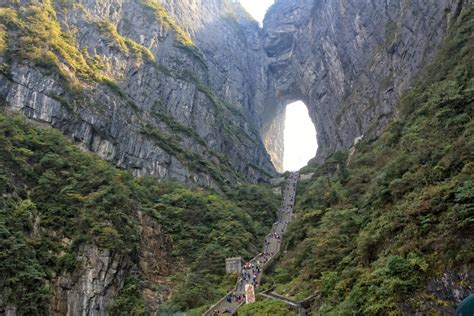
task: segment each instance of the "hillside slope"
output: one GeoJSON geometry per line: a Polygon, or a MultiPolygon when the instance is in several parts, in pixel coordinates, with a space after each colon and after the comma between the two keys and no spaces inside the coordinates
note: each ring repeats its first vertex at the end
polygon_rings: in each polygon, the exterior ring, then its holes
{"type": "Polygon", "coordinates": [[[364,315],[433,314],[453,314],[458,303],[474,289],[474,126],[474,10],[465,10],[451,25],[446,39],[433,63],[426,68],[420,78],[398,103],[399,117],[374,141],[365,140],[358,143],[353,151],[336,153],[319,167],[309,167],[303,172],[316,172],[311,180],[299,186],[297,201],[298,219],[292,224],[286,245],[287,253],[270,278],[266,280],[266,287],[275,286],[277,292],[301,299],[316,292],[320,294],[320,298],[313,307],[316,314],[327,315],[351,315],[355,313],[364,315]]]}
{"type": "Polygon", "coordinates": [[[261,240],[274,221],[278,202],[270,188],[244,185],[220,195],[209,191],[187,188],[175,183],[161,182],[153,177],[134,178],[130,173],[116,168],[93,154],[83,152],[54,129],[36,127],[17,114],[0,112],[0,314],[17,315],[79,315],[83,313],[90,315],[148,315],[160,307],[175,310],[191,309],[212,302],[222,296],[234,280],[225,280],[224,259],[238,254],[251,259],[258,251],[252,245],[261,240]]]}

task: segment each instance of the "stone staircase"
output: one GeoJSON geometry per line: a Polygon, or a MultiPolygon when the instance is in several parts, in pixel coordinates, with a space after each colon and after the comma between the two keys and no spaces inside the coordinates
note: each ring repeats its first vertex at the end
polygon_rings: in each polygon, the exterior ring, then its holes
{"type": "MultiPolygon", "coordinates": [[[[282,240],[282,235],[286,232],[288,225],[294,217],[293,213],[293,209],[295,201],[296,192],[296,188],[299,176],[299,172],[294,172],[289,175],[285,189],[282,198],[282,204],[278,212],[278,220],[274,223],[270,232],[265,238],[263,248],[261,253],[247,263],[246,266],[251,268],[244,268],[242,272],[247,272],[251,273],[254,268],[258,266],[261,272],[257,274],[256,282],[259,284],[263,274],[279,256],[282,240]]],[[[241,280],[239,278],[234,289],[212,306],[202,315],[211,316],[215,313],[220,312],[220,314],[227,312],[235,313],[238,308],[245,303],[245,299],[240,302],[234,300],[228,301],[228,297],[233,294],[237,296],[245,296],[245,284],[252,284],[252,278],[249,280],[241,280]]]]}

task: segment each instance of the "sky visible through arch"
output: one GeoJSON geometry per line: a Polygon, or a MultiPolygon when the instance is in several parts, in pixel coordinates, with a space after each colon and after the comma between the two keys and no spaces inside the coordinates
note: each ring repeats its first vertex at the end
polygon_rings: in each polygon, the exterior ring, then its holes
{"type": "Polygon", "coordinates": [[[306,106],[303,102],[300,101],[287,105],[284,136],[284,144],[285,148],[284,155],[284,170],[295,171],[307,165],[308,161],[314,157],[316,153],[317,147],[316,133],[314,125],[311,120],[306,106]]]}

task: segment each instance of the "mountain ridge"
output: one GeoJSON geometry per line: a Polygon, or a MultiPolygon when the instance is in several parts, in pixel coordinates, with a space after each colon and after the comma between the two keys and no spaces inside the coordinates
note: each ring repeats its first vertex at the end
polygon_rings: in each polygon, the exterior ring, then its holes
{"type": "MultiPolygon", "coordinates": [[[[318,133],[319,152],[303,174],[305,181],[298,189],[296,223],[285,238],[287,254],[262,286],[276,285],[278,293],[304,297],[318,290],[324,300],[313,306],[314,313],[384,313],[451,312],[472,284],[470,273],[463,273],[472,253],[460,245],[471,240],[457,231],[472,228],[472,0],[352,1],[276,0],[261,28],[235,3],[224,0],[0,0],[0,230],[1,282],[0,312],[8,315],[131,314],[178,313],[200,314],[233,286],[236,275],[225,275],[224,258],[242,254],[245,260],[256,256],[263,237],[275,219],[281,187],[265,185],[282,170],[285,105],[291,101],[304,100],[318,133]],[[445,288],[455,283],[459,296],[445,288]],[[372,300],[361,294],[370,291],[372,300]]],[[[282,314],[281,305],[260,303],[263,309],[282,314]]]]}

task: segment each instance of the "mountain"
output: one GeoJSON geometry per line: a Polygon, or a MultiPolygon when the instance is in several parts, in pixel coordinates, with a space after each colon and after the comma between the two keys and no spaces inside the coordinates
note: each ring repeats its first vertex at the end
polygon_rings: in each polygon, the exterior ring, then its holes
{"type": "Polygon", "coordinates": [[[241,255],[247,260],[258,253],[261,241],[276,219],[279,185],[266,185],[282,171],[285,106],[296,99],[305,102],[317,131],[318,153],[303,173],[297,196],[296,220],[285,239],[285,253],[261,286],[265,289],[272,288],[297,300],[316,293],[311,309],[315,314],[449,314],[473,287],[472,246],[473,161],[472,0],[350,1],[314,0],[276,0],[265,17],[263,28],[234,0],[0,0],[0,288],[0,315],[141,315],[178,313],[200,314],[235,284],[235,275],[225,275],[224,258],[241,255]]]}
{"type": "Polygon", "coordinates": [[[465,7],[471,5],[471,1],[448,0],[412,1],[352,1],[348,2],[324,0],[277,0],[266,15],[264,23],[264,44],[269,60],[269,76],[280,102],[278,108],[298,99],[306,104],[316,128],[318,143],[316,162],[321,162],[336,151],[349,149],[357,138],[362,136],[372,139],[380,134],[386,125],[398,115],[396,105],[402,94],[409,88],[421,69],[433,59],[448,29],[448,24],[465,7]]]}
{"type": "Polygon", "coordinates": [[[83,147],[124,168],[132,170],[135,175],[152,175],[213,188],[243,180],[255,182],[264,181],[275,174],[270,158],[278,170],[282,172],[284,108],[290,101],[301,100],[306,103],[317,131],[319,148],[316,160],[320,162],[339,149],[349,149],[357,137],[376,137],[397,114],[395,104],[419,72],[433,57],[447,30],[448,23],[468,2],[456,0],[423,2],[413,1],[386,3],[375,1],[346,4],[330,1],[278,0],[268,13],[262,31],[236,1],[173,1],[137,0],[128,2],[114,1],[36,1],[4,2],[2,13],[5,46],[2,61],[2,97],[8,107],[60,129],[83,147]]]}
{"type": "Polygon", "coordinates": [[[173,3],[167,11],[167,4],[152,0],[130,1],[2,1],[1,21],[4,44],[2,58],[1,97],[8,109],[21,112],[28,117],[60,129],[82,147],[123,168],[131,170],[134,175],[152,175],[185,183],[214,188],[241,181],[261,182],[276,173],[260,139],[258,114],[264,88],[263,52],[258,47],[258,25],[244,14],[238,5],[225,1],[208,1],[195,8],[186,1],[173,3]],[[180,14],[184,9],[189,19],[184,19],[180,14]],[[171,13],[183,23],[178,25],[171,13]]]}
{"type": "MultiPolygon", "coordinates": [[[[319,315],[453,315],[460,302],[472,292],[474,284],[473,262],[474,200],[473,164],[474,158],[474,81],[474,11],[468,6],[451,16],[445,39],[433,57],[394,105],[392,122],[383,129],[380,137],[361,139],[350,151],[337,151],[321,164],[309,166],[302,170],[303,178],[308,180],[299,186],[297,195],[296,220],[292,223],[285,239],[284,254],[261,290],[271,289],[296,301],[316,295],[309,312],[319,315]]],[[[375,103],[378,109],[385,103],[375,103]]]]}

